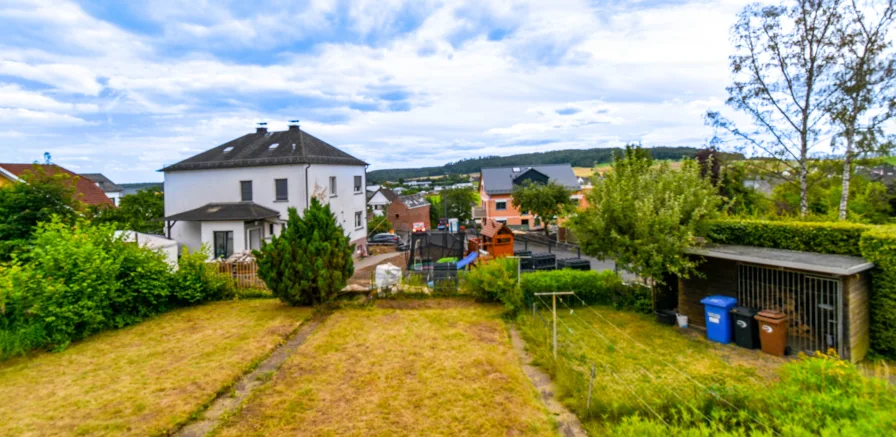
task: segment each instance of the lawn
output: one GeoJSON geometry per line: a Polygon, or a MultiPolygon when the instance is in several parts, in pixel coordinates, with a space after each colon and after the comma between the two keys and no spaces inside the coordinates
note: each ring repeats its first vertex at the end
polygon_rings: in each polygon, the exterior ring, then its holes
{"type": "Polygon", "coordinates": [[[209,303],[205,305],[173,311],[131,327],[99,334],[57,353],[44,353],[0,363],[0,435],[156,435],[165,434],[187,420],[215,397],[218,392],[226,389],[246,370],[264,357],[310,315],[310,309],[289,307],[273,299],[209,303]]]}
{"type": "Polygon", "coordinates": [[[565,303],[558,302],[558,335],[560,358],[558,365],[552,359],[550,337],[550,311],[539,301],[546,324],[539,318],[527,317],[520,322],[523,333],[537,364],[551,371],[560,391],[559,396],[566,405],[577,414],[591,435],[611,434],[613,425],[632,415],[654,418],[653,410],[665,417],[673,415],[684,399],[698,406],[699,411],[689,410],[692,415],[708,414],[715,407],[726,408],[726,404],[710,395],[703,387],[711,388],[717,393],[741,390],[760,390],[767,381],[774,378],[775,372],[782,360],[755,352],[708,342],[700,335],[681,334],[677,328],[658,324],[650,316],[629,312],[617,311],[607,307],[567,307],[565,303]],[[595,370],[594,393],[590,410],[587,406],[590,368],[593,363],[595,370]]]}
{"type": "Polygon", "coordinates": [[[518,355],[514,353],[498,306],[482,306],[465,300],[431,300],[387,301],[380,304],[415,308],[411,309],[382,308],[342,310],[332,315],[282,367],[269,385],[254,394],[245,407],[217,432],[220,436],[373,435],[470,435],[525,436],[556,435],[553,421],[538,399],[537,392],[522,371],[518,355]]]}

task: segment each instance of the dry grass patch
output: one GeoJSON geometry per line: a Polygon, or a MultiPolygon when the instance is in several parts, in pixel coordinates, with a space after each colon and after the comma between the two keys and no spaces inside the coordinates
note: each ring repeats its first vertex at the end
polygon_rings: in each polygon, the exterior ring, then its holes
{"type": "Polygon", "coordinates": [[[187,419],[256,362],[272,350],[310,314],[310,309],[288,307],[275,299],[220,302],[174,311],[131,327],[99,334],[58,353],[44,353],[31,357],[16,359],[0,364],[0,435],[151,435],[165,434],[187,419]]]}
{"type": "Polygon", "coordinates": [[[518,357],[512,348],[497,307],[465,304],[458,306],[439,305],[435,308],[398,310],[394,309],[346,310],[334,314],[283,366],[270,385],[254,395],[245,408],[218,432],[224,436],[266,436],[425,435],[526,436],[555,435],[553,422],[539,401],[535,390],[522,371],[518,357]]]}

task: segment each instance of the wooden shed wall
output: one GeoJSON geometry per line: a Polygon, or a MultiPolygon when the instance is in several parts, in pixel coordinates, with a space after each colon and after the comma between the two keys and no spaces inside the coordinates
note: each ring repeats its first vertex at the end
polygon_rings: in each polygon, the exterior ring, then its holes
{"type": "Polygon", "coordinates": [[[697,268],[704,277],[693,276],[689,279],[680,279],[678,290],[678,312],[688,316],[690,325],[705,328],[704,306],[700,302],[702,298],[712,295],[723,295],[737,298],[737,283],[738,277],[737,262],[714,258],[709,258],[697,268]]]}
{"type": "Polygon", "coordinates": [[[871,281],[870,273],[868,271],[844,278],[844,324],[845,330],[844,335],[847,340],[847,356],[842,358],[847,358],[853,362],[861,361],[866,355],[870,348],[870,336],[869,329],[870,319],[869,315],[870,311],[869,304],[871,281]]]}

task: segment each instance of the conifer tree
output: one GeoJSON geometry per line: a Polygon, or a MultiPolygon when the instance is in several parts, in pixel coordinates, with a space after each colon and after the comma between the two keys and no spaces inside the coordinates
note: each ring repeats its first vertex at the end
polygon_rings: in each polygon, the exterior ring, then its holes
{"type": "Polygon", "coordinates": [[[349,244],[349,239],[338,224],[328,205],[322,205],[318,199],[312,198],[310,207],[300,216],[295,208],[290,208],[287,224],[279,236],[275,236],[259,250],[253,252],[259,267],[258,274],[277,297],[291,305],[319,305],[331,302],[344,287],[354,272],[352,256],[354,245],[349,244]]]}

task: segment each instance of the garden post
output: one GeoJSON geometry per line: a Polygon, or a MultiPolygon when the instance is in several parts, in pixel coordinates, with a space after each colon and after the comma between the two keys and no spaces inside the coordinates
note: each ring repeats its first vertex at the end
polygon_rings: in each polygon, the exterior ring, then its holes
{"type": "Polygon", "coordinates": [[[556,298],[557,300],[556,293],[552,295],[553,306],[552,310],[553,316],[553,355],[555,361],[557,357],[557,325],[556,302],[556,298]]]}

